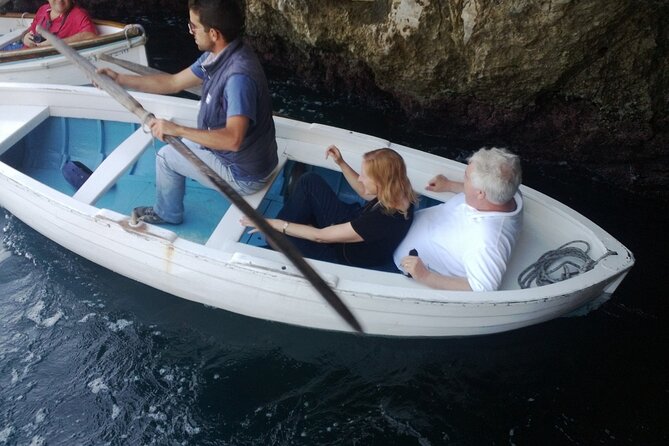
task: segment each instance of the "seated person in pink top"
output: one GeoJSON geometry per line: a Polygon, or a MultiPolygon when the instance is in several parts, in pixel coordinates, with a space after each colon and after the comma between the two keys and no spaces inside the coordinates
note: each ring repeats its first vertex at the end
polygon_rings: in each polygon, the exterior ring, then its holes
{"type": "Polygon", "coordinates": [[[47,46],[51,45],[35,30],[38,25],[55,35],[66,42],[71,43],[86,40],[96,37],[98,33],[95,25],[85,10],[76,5],[74,0],[48,0],[48,4],[41,6],[38,10],[28,30],[24,36],[22,41],[24,48],[33,48],[47,46]]]}

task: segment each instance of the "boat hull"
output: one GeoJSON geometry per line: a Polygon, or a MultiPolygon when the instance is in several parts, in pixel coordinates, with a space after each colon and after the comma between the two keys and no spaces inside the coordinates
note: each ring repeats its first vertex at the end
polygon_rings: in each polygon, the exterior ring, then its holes
{"type": "MultiPolygon", "coordinates": [[[[169,229],[144,224],[132,228],[126,214],[80,202],[29,177],[4,162],[0,164],[0,205],[43,235],[75,253],[122,275],[183,298],[252,317],[319,329],[346,331],[351,330],[279,253],[243,244],[238,241],[244,229],[229,223],[239,219],[239,211],[231,207],[218,224],[226,238],[212,234],[204,244],[188,240],[169,229]]],[[[540,323],[571,312],[614,290],[633,264],[633,257],[625,247],[587,219],[539,192],[523,188],[529,224],[527,238],[520,243],[519,250],[532,245],[536,237],[533,232],[541,229],[540,220],[560,217],[562,221],[550,223],[566,231],[559,237],[571,237],[575,232],[594,243],[598,254],[614,249],[618,255],[607,257],[591,271],[562,282],[542,287],[520,290],[509,280],[505,290],[487,293],[452,292],[427,289],[398,274],[359,269],[310,260],[362,324],[366,333],[385,336],[416,337],[466,336],[502,332],[540,323]]],[[[276,118],[282,163],[290,158],[313,164],[323,163],[321,148],[326,140],[360,152],[347,153],[347,157],[360,156],[367,148],[389,145],[402,153],[409,166],[414,184],[432,174],[428,169],[446,172],[463,172],[463,165],[368,136],[337,129],[276,118]]],[[[93,89],[54,86],[38,91],[36,86],[0,85],[0,107],[20,97],[30,106],[46,106],[51,115],[84,116],[133,122],[133,118],[125,113],[102,93],[93,89]]],[[[148,110],[161,110],[175,120],[193,124],[198,103],[179,99],[136,95],[148,110]]],[[[526,259],[514,259],[513,273],[526,264],[526,259]]],[[[532,251],[525,257],[537,259],[532,251]]]]}

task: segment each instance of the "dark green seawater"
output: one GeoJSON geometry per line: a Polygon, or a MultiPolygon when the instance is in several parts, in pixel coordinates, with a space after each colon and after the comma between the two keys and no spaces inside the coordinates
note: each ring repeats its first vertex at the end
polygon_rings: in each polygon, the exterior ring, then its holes
{"type": "MultiPolygon", "coordinates": [[[[554,445],[663,445],[669,443],[669,368],[666,345],[669,340],[666,265],[668,213],[650,200],[626,195],[584,175],[566,161],[554,166],[525,159],[525,184],[549,194],[592,219],[633,251],[638,262],[609,302],[585,316],[565,318],[508,333],[461,339],[413,340],[363,337],[298,328],[252,319],[182,300],[109,272],[50,242],[4,211],[0,215],[0,445],[554,445]]],[[[457,147],[442,139],[411,132],[384,110],[371,109],[351,98],[338,98],[304,87],[298,80],[270,75],[276,111],[295,118],[346,127],[426,150],[464,159],[470,147],[457,147]]],[[[152,39],[149,48],[153,66],[173,71],[187,66],[197,54],[186,31],[185,18],[133,18],[145,24],[152,39]]]]}

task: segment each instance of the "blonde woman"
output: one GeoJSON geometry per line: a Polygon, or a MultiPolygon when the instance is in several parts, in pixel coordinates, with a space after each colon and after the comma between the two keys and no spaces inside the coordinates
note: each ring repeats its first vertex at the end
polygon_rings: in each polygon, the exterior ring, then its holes
{"type": "MultiPolygon", "coordinates": [[[[413,219],[414,206],[418,200],[407,176],[404,161],[398,153],[388,148],[382,148],[368,152],[364,155],[360,175],[343,159],[339,148],[331,145],[326,151],[326,158],[331,158],[339,167],[354,191],[368,202],[362,206],[357,203],[345,203],[338,198],[322,177],[314,173],[307,173],[301,176],[295,189],[276,218],[267,220],[271,226],[289,236],[305,257],[360,267],[374,267],[386,265],[392,260],[393,251],[407,233],[413,219]]],[[[245,216],[240,222],[246,226],[254,226],[245,216]]]]}

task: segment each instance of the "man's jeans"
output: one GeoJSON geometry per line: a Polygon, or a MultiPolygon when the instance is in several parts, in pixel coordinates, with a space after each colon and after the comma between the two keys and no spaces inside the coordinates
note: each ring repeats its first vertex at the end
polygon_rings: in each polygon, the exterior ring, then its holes
{"type": "MultiPolygon", "coordinates": [[[[210,188],[218,190],[214,184],[197,168],[180,154],[171,145],[165,145],[156,156],[156,203],[154,207],[155,213],[168,223],[178,224],[183,221],[184,208],[183,201],[185,193],[185,177],[191,178],[210,188]]],[[[235,179],[229,167],[224,164],[221,159],[211,151],[200,148],[200,145],[185,139],[182,141],[203,161],[234,189],[242,195],[249,195],[263,188],[267,183],[271,174],[265,179],[254,181],[240,181],[235,179]]]]}

